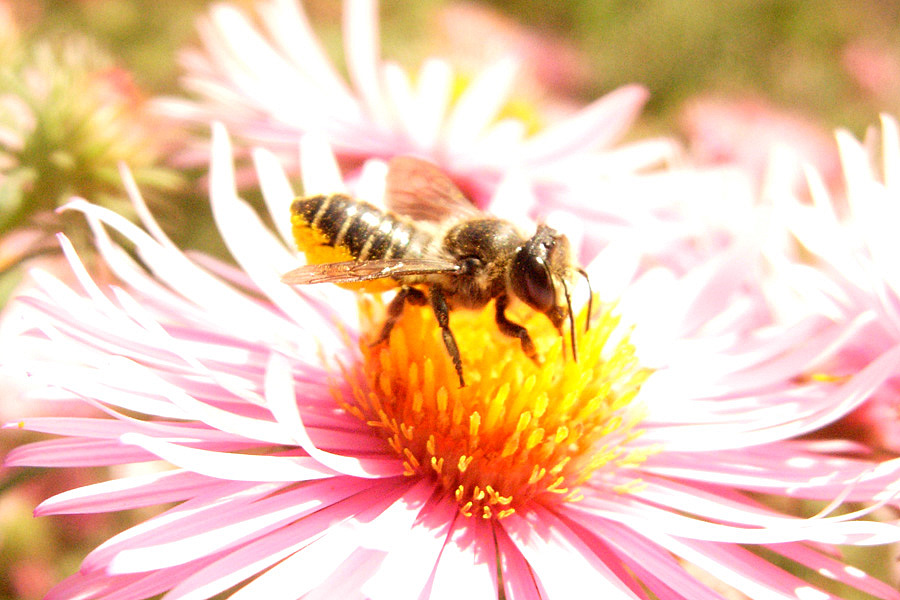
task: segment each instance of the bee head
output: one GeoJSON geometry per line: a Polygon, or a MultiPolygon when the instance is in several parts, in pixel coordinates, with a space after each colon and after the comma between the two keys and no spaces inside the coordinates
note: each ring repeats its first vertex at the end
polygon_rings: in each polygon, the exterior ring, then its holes
{"type": "Polygon", "coordinates": [[[562,335],[562,326],[567,317],[570,324],[573,356],[577,361],[577,352],[575,344],[574,321],[568,283],[572,273],[577,272],[587,277],[583,269],[573,267],[569,242],[566,237],[547,225],[540,224],[532,237],[516,249],[509,273],[509,287],[513,294],[536,311],[545,314],[562,335]]]}

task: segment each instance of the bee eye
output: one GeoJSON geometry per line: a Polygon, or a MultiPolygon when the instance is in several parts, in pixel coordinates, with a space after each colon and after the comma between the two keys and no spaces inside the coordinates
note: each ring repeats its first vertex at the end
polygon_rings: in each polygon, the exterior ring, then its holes
{"type": "Polygon", "coordinates": [[[519,249],[515,257],[511,274],[511,280],[513,291],[520,299],[539,312],[546,312],[554,306],[556,298],[555,289],[548,268],[542,258],[519,249]]]}

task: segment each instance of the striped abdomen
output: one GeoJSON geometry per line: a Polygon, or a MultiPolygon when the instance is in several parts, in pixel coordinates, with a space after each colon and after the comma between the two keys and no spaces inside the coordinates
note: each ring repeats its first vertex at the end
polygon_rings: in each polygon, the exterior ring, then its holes
{"type": "MultiPolygon", "coordinates": [[[[291,206],[291,219],[293,233],[298,249],[305,253],[308,264],[321,264],[354,260],[359,261],[374,260],[419,255],[429,242],[431,236],[415,228],[412,224],[376,207],[341,194],[327,196],[321,195],[296,199],[291,206]]],[[[369,291],[381,291],[396,286],[397,282],[391,279],[386,279],[359,283],[341,284],[345,288],[369,291]]]]}

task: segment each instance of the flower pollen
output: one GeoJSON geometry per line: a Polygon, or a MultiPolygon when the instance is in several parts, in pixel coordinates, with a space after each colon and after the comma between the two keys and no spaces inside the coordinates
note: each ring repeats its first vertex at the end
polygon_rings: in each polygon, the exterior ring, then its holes
{"type": "MultiPolygon", "coordinates": [[[[627,450],[627,443],[640,435],[636,426],[645,415],[631,403],[649,373],[640,367],[626,335],[607,352],[606,345],[619,320],[606,309],[578,339],[579,362],[563,356],[562,339],[544,316],[524,310],[514,316],[527,327],[543,360],[540,367],[524,355],[518,340],[503,336],[497,329],[492,305],[479,312],[453,311],[450,322],[460,349],[467,386],[462,389],[430,308],[407,306],[385,343],[372,346],[365,335],[360,343],[363,359],[354,378],[354,400],[345,407],[380,432],[392,450],[403,460],[406,475],[432,477],[455,498],[463,515],[502,519],[529,501],[549,502],[578,500],[578,487],[599,470],[628,467],[641,463],[646,453],[627,450]]],[[[381,325],[371,303],[363,304],[364,331],[378,332],[381,325]]],[[[582,310],[576,325],[583,332],[585,314],[582,310]]],[[[627,493],[628,485],[616,489],[627,493]]]]}

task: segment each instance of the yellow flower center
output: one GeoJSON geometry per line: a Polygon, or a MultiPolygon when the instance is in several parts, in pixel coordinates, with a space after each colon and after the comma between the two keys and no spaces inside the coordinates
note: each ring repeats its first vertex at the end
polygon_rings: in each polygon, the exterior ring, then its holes
{"type": "Polygon", "coordinates": [[[549,502],[578,500],[578,487],[602,469],[618,469],[639,463],[646,455],[646,449],[629,449],[629,443],[641,432],[635,427],[645,415],[632,401],[649,372],[640,367],[626,335],[614,343],[610,340],[619,320],[607,309],[594,317],[590,330],[583,334],[585,313],[578,317],[578,363],[572,360],[570,347],[564,351],[561,337],[544,316],[525,309],[511,315],[528,329],[543,360],[540,367],[524,355],[518,340],[501,335],[495,323],[492,304],[480,312],[453,311],[450,324],[459,345],[467,387],[461,388],[430,308],[407,306],[387,341],[374,347],[370,343],[382,325],[371,303],[362,303],[364,331],[372,333],[360,343],[363,360],[348,377],[354,384],[353,398],[343,406],[378,430],[404,463],[406,475],[432,477],[457,501],[463,515],[502,518],[530,501],[549,502]]]}

